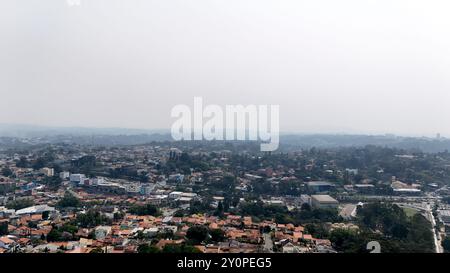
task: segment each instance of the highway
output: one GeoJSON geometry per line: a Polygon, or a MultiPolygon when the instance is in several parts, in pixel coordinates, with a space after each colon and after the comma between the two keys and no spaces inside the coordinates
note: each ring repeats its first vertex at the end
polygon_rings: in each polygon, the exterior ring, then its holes
{"type": "Polygon", "coordinates": [[[430,202],[430,203],[417,204],[411,203],[396,203],[401,207],[403,207],[415,209],[421,211],[428,221],[432,224],[431,231],[432,231],[435,248],[435,252],[438,253],[442,253],[444,252],[442,247],[440,235],[439,238],[436,232],[436,228],[437,224],[432,209],[434,205],[435,204],[430,202]]]}
{"type": "Polygon", "coordinates": [[[440,237],[439,239],[437,235],[436,228],[437,224],[436,223],[435,218],[432,212],[432,208],[431,205],[427,204],[427,210],[428,218],[432,224],[432,230],[434,239],[435,249],[436,247],[435,252],[438,253],[443,253],[443,249],[442,247],[440,237]]]}
{"type": "Polygon", "coordinates": [[[271,233],[265,233],[263,234],[264,242],[264,251],[269,253],[273,253],[273,242],[271,237],[271,233]]]}

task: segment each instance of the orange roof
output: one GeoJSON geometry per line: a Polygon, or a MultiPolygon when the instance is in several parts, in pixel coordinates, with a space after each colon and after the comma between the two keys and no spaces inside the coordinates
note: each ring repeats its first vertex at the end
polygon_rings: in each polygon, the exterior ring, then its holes
{"type": "Polygon", "coordinates": [[[0,236],[0,241],[3,243],[8,245],[9,244],[10,244],[14,243],[14,241],[5,236],[1,237],[0,236]]]}
{"type": "Polygon", "coordinates": [[[76,248],[72,250],[67,251],[64,253],[72,253],[76,254],[83,253],[89,253],[92,249],[93,248],[79,247],[77,248],[76,248]]]}
{"type": "Polygon", "coordinates": [[[49,230],[40,229],[38,230],[33,230],[31,231],[31,235],[42,235],[42,234],[46,235],[51,231],[49,230]]]}
{"type": "Polygon", "coordinates": [[[22,244],[26,244],[31,241],[29,240],[31,239],[25,238],[20,238],[18,241],[18,243],[24,245],[22,244]]]}
{"type": "Polygon", "coordinates": [[[36,215],[32,215],[31,218],[32,221],[38,221],[42,220],[42,215],[40,214],[34,214],[36,215]]]}

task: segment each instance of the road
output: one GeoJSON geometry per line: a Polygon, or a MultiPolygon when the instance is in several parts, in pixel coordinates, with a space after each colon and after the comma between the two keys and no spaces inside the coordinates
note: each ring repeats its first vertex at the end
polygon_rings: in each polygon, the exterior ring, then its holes
{"type": "Polygon", "coordinates": [[[356,213],[356,208],[358,207],[354,204],[348,204],[344,206],[344,207],[340,212],[340,216],[344,218],[345,219],[350,219],[354,217],[355,217],[356,213]]]}
{"type": "Polygon", "coordinates": [[[427,208],[427,212],[428,218],[432,224],[432,231],[434,239],[435,247],[435,252],[438,253],[443,253],[443,251],[440,238],[438,238],[436,231],[436,226],[437,226],[435,218],[432,212],[432,207],[428,203],[427,208]]]}
{"type": "Polygon", "coordinates": [[[433,237],[435,248],[435,252],[438,253],[443,253],[443,250],[440,235],[439,238],[435,230],[437,225],[435,218],[433,214],[433,209],[434,203],[417,204],[405,203],[399,203],[397,204],[401,207],[407,207],[418,210],[422,212],[426,218],[431,224],[432,225],[431,230],[433,237]]]}
{"type": "Polygon", "coordinates": [[[273,242],[271,238],[271,233],[265,233],[263,234],[264,242],[264,251],[269,253],[273,253],[273,242]]]}

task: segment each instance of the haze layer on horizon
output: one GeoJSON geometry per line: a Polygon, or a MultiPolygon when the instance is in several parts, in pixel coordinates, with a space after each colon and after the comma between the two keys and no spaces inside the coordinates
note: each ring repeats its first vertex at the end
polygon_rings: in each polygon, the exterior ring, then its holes
{"type": "Polygon", "coordinates": [[[280,104],[280,129],[285,132],[342,133],[421,135],[450,134],[450,22],[448,1],[388,0],[371,1],[365,0],[268,1],[264,0],[164,0],[80,0],[80,6],[69,5],[66,0],[2,0],[0,6],[0,123],[12,123],[72,127],[170,128],[174,120],[170,115],[171,108],[178,104],[193,105],[193,96],[202,96],[205,104],[280,104]]]}

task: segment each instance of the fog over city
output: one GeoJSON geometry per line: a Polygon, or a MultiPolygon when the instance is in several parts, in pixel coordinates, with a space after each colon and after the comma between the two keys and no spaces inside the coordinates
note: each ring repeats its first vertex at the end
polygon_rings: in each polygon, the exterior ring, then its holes
{"type": "Polygon", "coordinates": [[[316,133],[397,134],[401,135],[450,136],[450,22],[448,1],[388,0],[371,1],[363,0],[268,1],[264,0],[80,0],[79,6],[65,0],[3,0],[0,4],[0,123],[72,127],[110,127],[156,129],[169,129],[174,120],[169,113],[176,104],[193,105],[194,96],[201,96],[206,104],[280,105],[280,130],[285,132],[316,133]]]}

